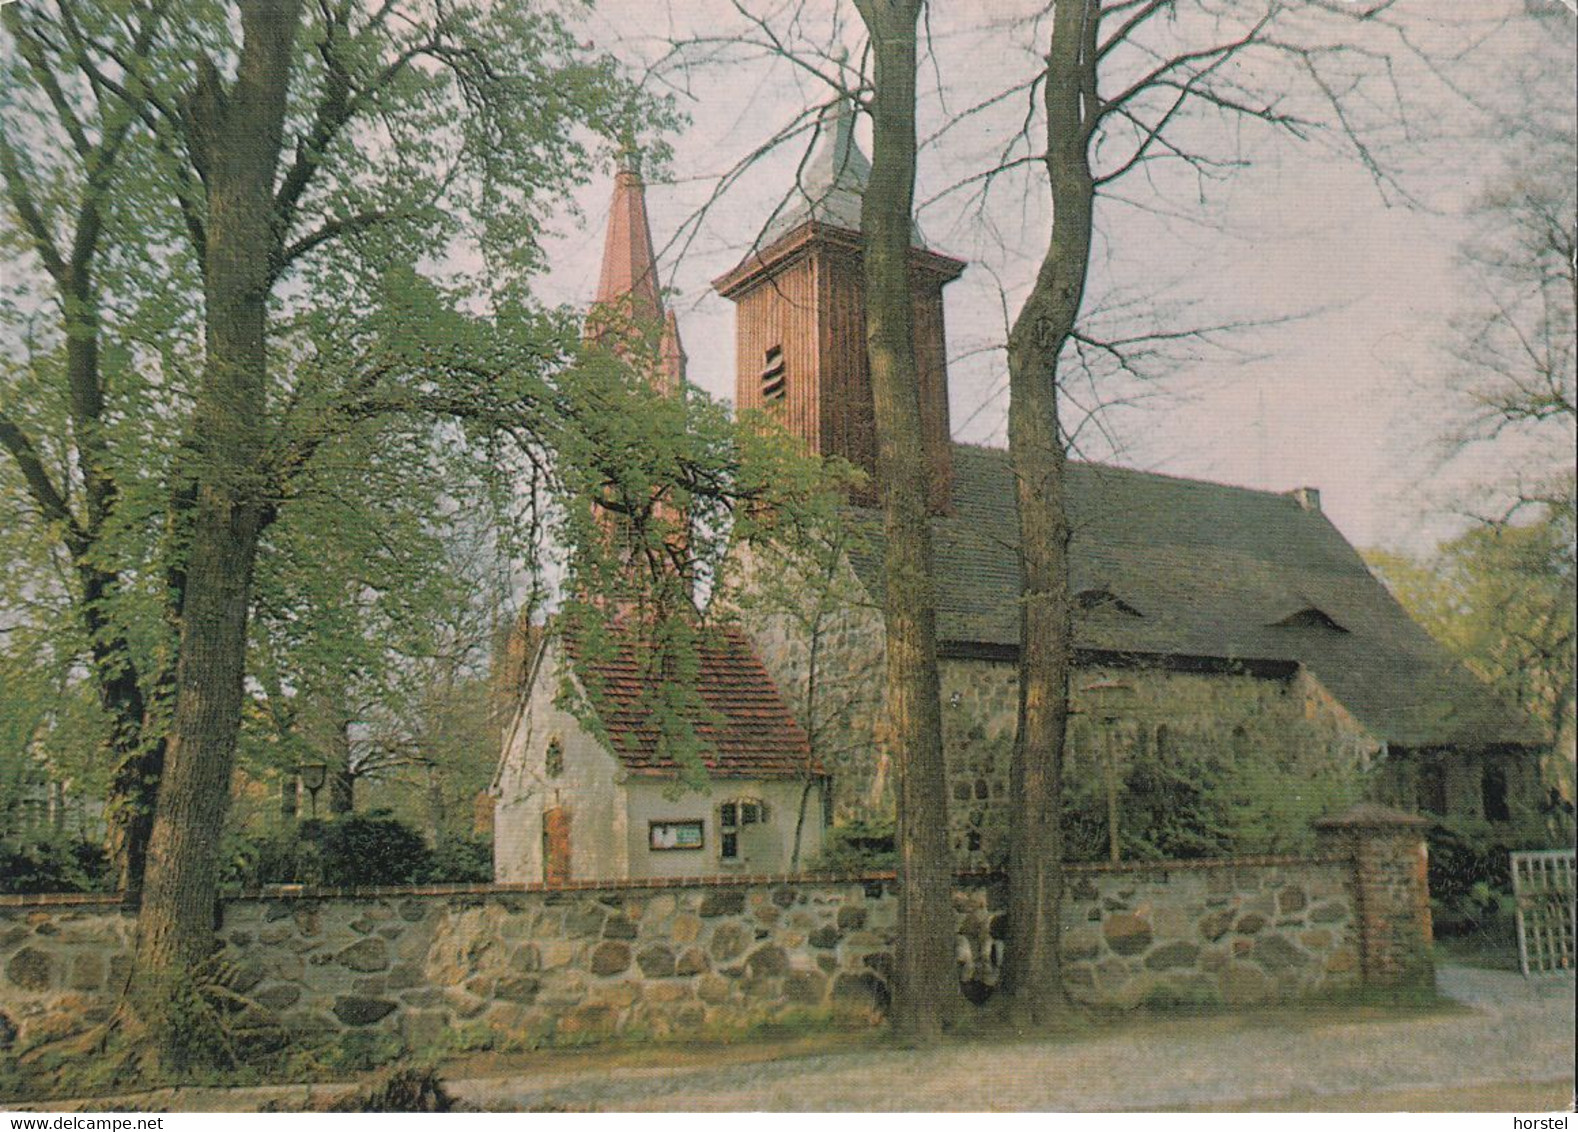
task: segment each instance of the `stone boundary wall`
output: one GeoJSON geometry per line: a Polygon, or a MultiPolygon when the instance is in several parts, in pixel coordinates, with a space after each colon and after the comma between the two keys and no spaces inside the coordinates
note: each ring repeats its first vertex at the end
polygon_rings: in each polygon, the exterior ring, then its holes
{"type": "MultiPolygon", "coordinates": [[[[563,1043],[613,1036],[720,1036],[800,1012],[876,1020],[887,1007],[897,900],[891,873],[852,877],[761,877],[542,886],[433,886],[336,893],[287,888],[225,899],[220,930],[234,988],[255,1003],[259,1014],[301,1033],[388,1032],[418,1047],[451,1035],[490,1032],[493,1042],[563,1043]]],[[[1396,827],[1384,831],[1397,865],[1383,869],[1369,829],[1342,827],[1348,852],[1326,857],[1070,866],[1063,910],[1067,983],[1076,1000],[1106,1006],[1244,1004],[1285,1001],[1418,974],[1419,894],[1410,887],[1418,859],[1396,827]],[[1382,885],[1384,900],[1362,886],[1382,885]]],[[[105,1018],[129,971],[133,918],[110,897],[0,898],[0,1051],[67,1034],[105,1018]]],[[[961,877],[955,900],[961,980],[975,999],[994,988],[1005,928],[999,881],[978,875],[961,877]]]]}

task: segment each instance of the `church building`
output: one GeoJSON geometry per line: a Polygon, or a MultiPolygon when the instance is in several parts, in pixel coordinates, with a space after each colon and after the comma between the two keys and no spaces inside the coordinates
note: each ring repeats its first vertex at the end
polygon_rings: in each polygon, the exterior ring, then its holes
{"type": "MultiPolygon", "coordinates": [[[[1066,775],[1071,855],[1102,859],[1299,850],[1310,819],[1361,796],[1433,814],[1505,822],[1529,818],[1540,797],[1538,734],[1415,624],[1326,516],[1314,487],[1277,493],[1074,461],[1067,470],[1076,643],[1066,775]]],[[[746,799],[766,814],[752,873],[814,864],[823,825],[891,818],[894,793],[883,718],[884,642],[880,610],[882,527],[869,487],[851,499],[841,581],[849,600],[812,632],[794,609],[746,602],[719,665],[769,707],[748,712],[718,671],[701,693],[770,730],[719,746],[717,788],[695,806],[682,794],[672,814],[594,815],[574,788],[540,796],[522,785],[545,766],[551,742],[540,678],[525,693],[496,784],[498,880],[539,880],[556,876],[546,846],[559,822],[630,847],[595,865],[601,876],[651,875],[636,850],[673,837],[692,845],[691,874],[735,869],[746,799]],[[795,846],[782,836],[784,823],[799,830],[795,846]]],[[[1001,864],[1012,802],[1007,780],[1017,709],[1018,535],[1009,453],[952,441],[949,423],[943,290],[966,265],[925,246],[917,228],[911,252],[916,357],[930,485],[951,843],[962,869],[1001,864]]],[[[769,411],[812,450],[875,473],[875,438],[866,350],[858,223],[869,167],[844,113],[802,174],[798,203],[782,209],[755,249],[714,286],[737,306],[736,408],[769,411]]],[[[639,179],[624,172],[616,189],[607,254],[631,259],[604,269],[601,302],[656,278],[639,179]]],[[[654,281],[650,296],[673,344],[665,356],[683,358],[672,316],[663,316],[654,281]]],[[[652,771],[605,754],[614,777],[652,771]]],[[[753,563],[781,576],[793,563],[753,563]]]]}

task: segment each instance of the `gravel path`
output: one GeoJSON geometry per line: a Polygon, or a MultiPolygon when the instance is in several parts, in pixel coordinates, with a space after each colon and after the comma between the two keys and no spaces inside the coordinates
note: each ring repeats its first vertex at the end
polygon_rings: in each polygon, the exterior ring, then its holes
{"type": "Polygon", "coordinates": [[[1564,1083],[1553,1095],[1569,1097],[1574,1065],[1574,980],[1570,974],[1526,980],[1515,974],[1446,966],[1438,974],[1440,990],[1470,1009],[1379,1020],[1353,1020],[1338,1013],[1311,1017],[1231,1016],[1163,1021],[1087,1039],[957,1045],[923,1051],[873,1050],[710,1068],[689,1066],[593,1069],[449,1082],[452,1091],[486,1110],[549,1108],[642,1111],[1142,1111],[1204,1106],[1243,1108],[1289,1098],[1343,1095],[1384,1104],[1387,1093],[1407,1098],[1395,1107],[1415,1107],[1421,1094],[1515,1096],[1509,1085],[1564,1083]]]}

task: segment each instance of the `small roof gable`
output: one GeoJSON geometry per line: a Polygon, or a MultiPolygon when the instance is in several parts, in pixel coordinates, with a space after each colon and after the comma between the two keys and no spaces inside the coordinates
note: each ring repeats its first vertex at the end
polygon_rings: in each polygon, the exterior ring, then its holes
{"type": "MultiPolygon", "coordinates": [[[[1105,601],[1075,612],[1076,646],[1091,651],[1249,661],[1281,661],[1302,664],[1376,737],[1404,746],[1535,743],[1531,722],[1505,706],[1412,620],[1325,516],[1286,495],[1093,464],[1068,464],[1068,502],[1073,533],[1070,553],[1071,593],[1112,594],[1140,616],[1113,616],[1105,601]]],[[[1017,647],[1019,628],[1018,522],[1008,452],[958,444],[954,450],[953,511],[932,520],[938,591],[938,636],[942,644],[1017,647]]],[[[855,568],[869,588],[880,584],[881,523],[870,521],[867,551],[855,557],[855,568]]]]}
{"type": "MultiPolygon", "coordinates": [[[[706,748],[703,758],[708,774],[727,777],[778,778],[826,774],[823,765],[814,756],[806,733],[787,708],[777,688],[743,633],[731,626],[705,629],[699,648],[697,687],[704,708],[690,722],[706,748]]],[[[671,774],[680,768],[660,750],[659,734],[643,696],[658,678],[631,634],[619,634],[609,655],[591,656],[572,639],[565,642],[574,670],[583,683],[593,683],[601,692],[592,706],[623,768],[634,773],[671,774]]]]}

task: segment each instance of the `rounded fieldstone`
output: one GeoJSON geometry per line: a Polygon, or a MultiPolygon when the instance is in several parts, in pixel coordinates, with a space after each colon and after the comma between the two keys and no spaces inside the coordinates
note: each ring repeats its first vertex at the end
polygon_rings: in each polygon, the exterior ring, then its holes
{"type": "Polygon", "coordinates": [[[397,1004],[390,1000],[355,996],[341,996],[336,999],[333,1010],[342,1023],[349,1026],[367,1026],[379,1021],[397,1008],[397,1004]]]}
{"type": "Polygon", "coordinates": [[[886,983],[872,973],[863,972],[856,974],[848,973],[839,975],[833,985],[832,996],[835,1001],[871,1008],[885,1013],[890,1003],[890,994],[886,983]]]}
{"type": "Polygon", "coordinates": [[[14,986],[27,991],[45,991],[51,986],[53,975],[53,961],[47,953],[32,947],[24,947],[13,955],[6,968],[7,977],[14,986]]]}
{"type": "Polygon", "coordinates": [[[714,918],[726,915],[743,913],[745,906],[745,892],[737,890],[710,891],[703,899],[698,914],[703,918],[714,918]]]}
{"type": "Polygon", "coordinates": [[[1253,935],[1258,933],[1266,927],[1267,921],[1265,917],[1251,913],[1244,916],[1238,920],[1235,931],[1243,935],[1253,935]]]}
{"type": "Polygon", "coordinates": [[[720,975],[709,973],[702,976],[697,985],[696,991],[697,995],[702,1001],[713,1004],[720,1004],[727,1001],[731,992],[731,985],[729,981],[720,975]]]}
{"type": "Polygon", "coordinates": [[[1210,942],[1215,942],[1221,939],[1231,928],[1236,912],[1234,908],[1225,908],[1208,914],[1201,919],[1198,926],[1202,938],[1210,942]]]}
{"type": "Polygon", "coordinates": [[[626,943],[615,941],[604,941],[595,948],[591,957],[590,968],[593,974],[600,976],[609,976],[625,971],[631,965],[631,949],[626,943]]]}
{"type": "Polygon", "coordinates": [[[744,951],[748,941],[744,930],[736,923],[723,923],[714,931],[708,950],[712,957],[717,960],[727,960],[739,955],[744,951]]]}
{"type": "Polygon", "coordinates": [[[789,966],[787,954],[782,948],[774,945],[768,945],[754,951],[747,960],[747,967],[753,977],[759,977],[779,975],[787,971],[789,966]]]}
{"type": "Polygon", "coordinates": [[[698,948],[689,948],[677,958],[674,974],[681,976],[688,976],[698,974],[709,969],[705,954],[698,948]]]}
{"type": "Polygon", "coordinates": [[[1153,937],[1151,925],[1141,917],[1127,912],[1107,916],[1103,923],[1103,933],[1111,950],[1117,954],[1125,956],[1139,955],[1150,947],[1153,937]]]}
{"type": "Polygon", "coordinates": [[[772,903],[781,908],[791,907],[795,902],[797,897],[794,888],[782,887],[774,890],[771,895],[772,903]]]}
{"type": "Polygon", "coordinates": [[[400,918],[408,922],[418,922],[425,918],[427,911],[427,906],[425,902],[412,899],[401,902],[397,910],[400,918]]]}
{"type": "Polygon", "coordinates": [[[810,933],[808,940],[812,947],[825,950],[836,948],[841,936],[840,930],[832,926],[823,926],[810,933]]]}
{"type": "Polygon", "coordinates": [[[861,930],[867,926],[867,912],[864,907],[852,906],[845,906],[838,909],[836,918],[838,929],[845,931],[861,930]]]}
{"type": "Polygon", "coordinates": [[[529,1004],[535,1001],[540,987],[540,980],[534,977],[520,977],[501,980],[494,989],[493,997],[504,1001],[522,1004],[529,1004]]]}
{"type": "Polygon", "coordinates": [[[1308,918],[1313,923],[1333,923],[1343,920],[1348,914],[1347,909],[1343,903],[1336,901],[1332,901],[1317,906],[1311,911],[1308,918]]]}
{"type": "Polygon", "coordinates": [[[8,1015],[0,1010],[0,1050],[7,1050],[14,1044],[18,1034],[17,1027],[8,1015]]]}
{"type": "Polygon", "coordinates": [[[619,939],[624,940],[635,939],[638,934],[638,928],[636,924],[625,916],[616,915],[609,918],[603,927],[602,935],[606,939],[619,939]]]}
{"type": "Polygon", "coordinates": [[[606,912],[595,905],[588,904],[569,911],[565,916],[564,927],[565,935],[570,938],[597,936],[601,933],[606,912]]]}
{"type": "Polygon", "coordinates": [[[797,970],[788,972],[784,980],[784,996],[791,1002],[804,1005],[819,1005],[826,990],[827,980],[821,973],[813,971],[797,970]]]}
{"type": "Polygon", "coordinates": [[[387,943],[381,938],[370,936],[360,940],[339,952],[336,958],[339,963],[351,970],[361,972],[374,972],[386,970],[390,965],[390,960],[387,943]]]}
{"type": "Polygon", "coordinates": [[[653,946],[642,950],[636,957],[637,964],[645,976],[651,978],[664,978],[673,976],[676,972],[676,959],[672,951],[663,946],[653,946]]]}
{"type": "Polygon", "coordinates": [[[1302,889],[1291,885],[1282,889],[1278,894],[1277,903],[1279,912],[1283,914],[1291,914],[1301,911],[1306,908],[1308,901],[1306,895],[1302,889]]]}
{"type": "Polygon", "coordinates": [[[290,984],[276,984],[260,991],[253,995],[253,1001],[271,1011],[280,1011],[294,1005],[301,997],[301,988],[290,984]]]}
{"type": "Polygon", "coordinates": [[[1312,957],[1280,935],[1269,935],[1258,940],[1251,957],[1269,972],[1276,972],[1289,970],[1308,964],[1312,957]]]}
{"type": "Polygon", "coordinates": [[[1192,967],[1197,959],[1201,950],[1195,945],[1184,942],[1174,942],[1157,947],[1145,958],[1145,966],[1154,970],[1161,970],[1192,967]]]}
{"type": "Polygon", "coordinates": [[[91,952],[81,952],[73,958],[69,985],[75,990],[90,991],[99,989],[104,979],[104,961],[98,954],[91,952]]]}

